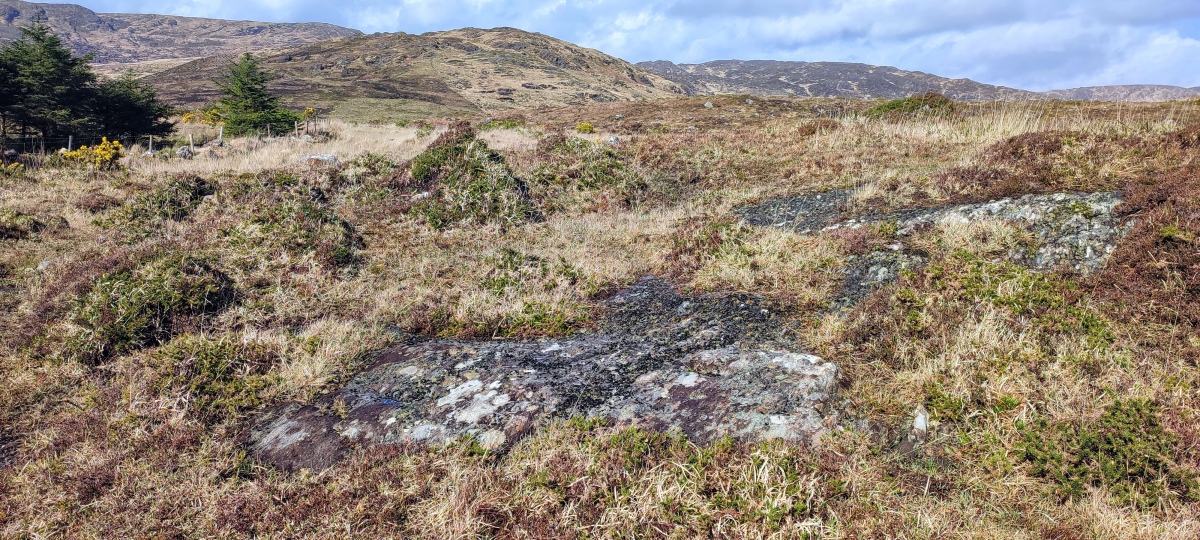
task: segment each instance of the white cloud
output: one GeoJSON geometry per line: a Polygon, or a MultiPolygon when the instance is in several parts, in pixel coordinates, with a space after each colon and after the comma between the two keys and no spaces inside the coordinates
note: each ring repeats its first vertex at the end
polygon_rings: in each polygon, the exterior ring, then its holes
{"type": "Polygon", "coordinates": [[[1200,73],[1194,67],[1200,43],[1187,33],[1200,28],[1200,0],[1158,0],[1149,3],[1120,0],[754,0],[346,0],[336,4],[307,0],[188,0],[166,4],[144,0],[96,0],[87,6],[98,11],[169,12],[182,15],[277,21],[323,21],[371,31],[421,32],[471,26],[482,27],[513,26],[576,42],[633,61],[663,59],[689,63],[716,59],[758,59],[850,61],[889,65],[954,77],[970,77],[984,82],[1036,89],[1095,84],[1148,83],[1200,86],[1200,73]]]}

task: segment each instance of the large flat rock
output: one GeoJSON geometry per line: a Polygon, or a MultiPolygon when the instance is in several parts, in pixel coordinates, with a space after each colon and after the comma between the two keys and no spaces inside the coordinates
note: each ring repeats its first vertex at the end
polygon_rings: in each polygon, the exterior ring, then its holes
{"type": "Polygon", "coordinates": [[[346,387],[309,405],[285,404],[264,412],[250,435],[252,453],[285,469],[322,467],[334,463],[349,446],[404,442],[440,444],[471,435],[486,448],[500,448],[553,419],[577,416],[606,418],[615,425],[632,425],[661,430],[678,430],[700,444],[727,436],[740,440],[781,439],[808,442],[840,419],[831,401],[836,388],[838,368],[788,342],[773,311],[751,295],[718,295],[684,298],[659,279],[648,277],[604,303],[606,314],[599,331],[559,340],[509,341],[417,340],[380,352],[373,367],[353,378],[346,387]]]}

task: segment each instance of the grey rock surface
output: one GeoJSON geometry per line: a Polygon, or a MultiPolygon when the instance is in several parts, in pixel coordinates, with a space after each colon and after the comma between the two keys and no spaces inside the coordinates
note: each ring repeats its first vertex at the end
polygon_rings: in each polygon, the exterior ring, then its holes
{"type": "Polygon", "coordinates": [[[483,446],[498,449],[553,419],[580,416],[605,418],[615,425],[631,425],[660,430],[676,429],[701,444],[727,435],[741,440],[782,439],[807,442],[840,420],[834,397],[839,368],[789,343],[772,310],[750,294],[683,298],[663,281],[648,276],[604,303],[608,313],[598,331],[563,339],[532,341],[485,341],[417,340],[380,352],[372,367],[351,380],[346,387],[309,405],[285,404],[266,411],[256,422],[248,444],[257,457],[285,469],[318,468],[334,463],[349,446],[401,442],[439,444],[470,435],[483,446]]]}
{"type": "Polygon", "coordinates": [[[314,154],[306,156],[300,160],[300,164],[315,167],[321,166],[326,167],[333,167],[338,165],[339,161],[335,155],[329,154],[314,154]]]}
{"type": "Polygon", "coordinates": [[[842,293],[833,302],[834,309],[847,307],[866,297],[871,291],[896,279],[902,270],[921,268],[926,262],[924,255],[904,249],[903,240],[926,229],[990,220],[1001,220],[1020,226],[1030,234],[1034,245],[1015,249],[1006,254],[1009,261],[1037,271],[1065,270],[1082,275],[1094,273],[1104,267],[1119,241],[1132,228],[1132,222],[1122,222],[1113,212],[1121,201],[1119,193],[1062,193],[1005,198],[981,203],[931,208],[912,208],[883,214],[853,215],[842,211],[851,196],[850,190],[833,190],[827,192],[776,199],[740,209],[738,213],[748,224],[788,229],[807,234],[888,223],[895,225],[897,240],[893,249],[878,251],[850,258],[844,270],[846,276],[842,293]]]}

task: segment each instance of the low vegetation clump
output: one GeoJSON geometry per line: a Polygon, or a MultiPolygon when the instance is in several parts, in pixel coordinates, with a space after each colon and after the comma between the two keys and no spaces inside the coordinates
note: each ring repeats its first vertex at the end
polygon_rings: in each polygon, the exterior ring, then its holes
{"type": "Polygon", "coordinates": [[[428,190],[426,197],[412,207],[412,212],[421,217],[433,228],[440,229],[473,224],[495,223],[501,225],[514,225],[526,222],[536,216],[536,211],[529,201],[525,184],[513,176],[503,157],[489,149],[484,141],[476,138],[473,130],[467,125],[458,126],[439,137],[427,151],[413,159],[409,165],[409,173],[413,183],[428,190]]]}
{"type": "Polygon", "coordinates": [[[231,281],[205,261],[185,255],[173,255],[150,261],[135,269],[102,276],[69,310],[65,355],[87,364],[100,363],[120,354],[165,342],[178,331],[202,327],[204,317],[226,308],[233,300],[234,292],[231,281]]]}
{"type": "Polygon", "coordinates": [[[165,221],[181,221],[190,216],[207,196],[215,193],[217,183],[199,177],[191,176],[176,176],[167,180],[165,184],[133,199],[115,210],[95,220],[96,224],[107,229],[115,229],[128,236],[132,242],[157,234],[165,221]]]}
{"type": "Polygon", "coordinates": [[[596,128],[592,123],[588,122],[579,122],[574,128],[577,133],[584,134],[592,134],[596,133],[596,128]]]}
{"type": "Polygon", "coordinates": [[[898,118],[916,115],[946,115],[954,113],[957,108],[953,100],[935,92],[929,92],[924,94],[911,96],[905,98],[895,99],[868,109],[864,114],[870,118],[898,118]]]}
{"type": "Polygon", "coordinates": [[[1121,502],[1145,509],[1152,508],[1176,498],[1186,501],[1200,501],[1200,483],[1195,472],[1179,466],[1174,459],[1178,452],[1179,437],[1165,430],[1159,417],[1159,406],[1146,400],[1135,399],[1113,403],[1093,422],[1065,422],[1053,424],[1042,418],[1021,427],[1023,459],[1032,465],[1031,473],[1053,480],[1057,493],[1065,498],[1079,498],[1085,495],[1087,487],[1103,487],[1114,493],[1121,502]]]}
{"type": "Polygon", "coordinates": [[[185,334],[175,338],[152,354],[149,362],[157,371],[159,392],[165,395],[183,395],[188,397],[187,408],[199,417],[210,422],[218,421],[261,404],[267,391],[278,386],[278,372],[271,372],[278,360],[274,351],[262,344],[241,342],[228,337],[214,339],[200,334],[185,334]]]}
{"type": "Polygon", "coordinates": [[[45,224],[32,215],[6,208],[0,208],[0,239],[25,239],[30,237],[44,228],[45,224]]]}

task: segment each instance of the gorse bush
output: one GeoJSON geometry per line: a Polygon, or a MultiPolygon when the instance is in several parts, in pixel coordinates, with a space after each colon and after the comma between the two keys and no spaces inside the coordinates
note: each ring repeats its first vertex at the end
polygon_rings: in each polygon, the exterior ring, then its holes
{"type": "Polygon", "coordinates": [[[592,123],[588,122],[579,122],[575,127],[575,131],[581,134],[592,134],[596,133],[596,128],[592,123]]]}
{"type": "Polygon", "coordinates": [[[232,302],[234,293],[232,281],[204,260],[185,255],[172,255],[152,260],[134,269],[105,275],[93,283],[90,290],[75,302],[68,315],[70,326],[66,355],[89,364],[99,363],[119,354],[164,342],[179,330],[197,326],[203,317],[220,311],[232,302]]]}
{"type": "Polygon", "coordinates": [[[62,161],[66,164],[89,166],[102,170],[109,170],[119,168],[119,160],[125,157],[124,147],[116,140],[110,141],[105,136],[100,144],[92,146],[80,146],[77,150],[61,152],[60,156],[62,161]]]}

